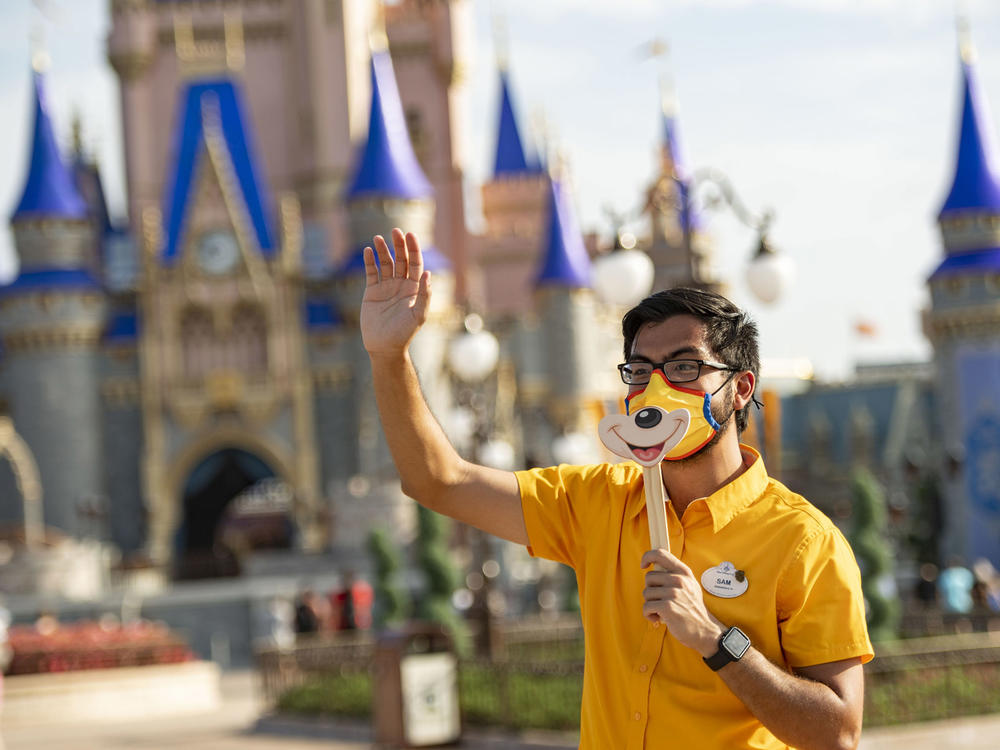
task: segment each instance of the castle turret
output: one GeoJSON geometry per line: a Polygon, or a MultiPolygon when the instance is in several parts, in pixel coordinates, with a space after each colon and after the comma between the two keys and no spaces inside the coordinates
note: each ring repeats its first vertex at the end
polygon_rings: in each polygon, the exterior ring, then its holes
{"type": "Polygon", "coordinates": [[[647,191],[645,211],[650,219],[651,236],[647,252],[655,265],[654,290],[683,285],[723,291],[721,282],[713,266],[711,245],[702,230],[702,221],[694,202],[693,190],[695,186],[682,146],[676,101],[671,91],[665,91],[661,100],[661,134],[659,173],[647,191]]]}
{"type": "Polygon", "coordinates": [[[1000,496],[995,479],[995,458],[1000,448],[1000,391],[996,388],[1000,370],[1000,176],[997,172],[997,153],[985,99],[979,89],[971,44],[964,37],[961,42],[961,77],[962,105],[955,168],[949,191],[938,216],[946,256],[930,276],[931,306],[924,315],[924,329],[933,344],[943,443],[949,468],[941,467],[942,488],[946,502],[945,555],[961,555],[968,563],[982,556],[1000,565],[1000,496]]]}
{"type": "Polygon", "coordinates": [[[468,271],[467,245],[468,233],[465,222],[463,137],[462,128],[471,52],[472,37],[468,32],[472,25],[472,4],[463,0],[397,0],[391,3],[378,3],[383,7],[389,48],[393,55],[395,77],[399,84],[399,96],[410,143],[436,197],[434,208],[434,229],[437,246],[450,262],[455,280],[456,296],[463,301],[467,298],[465,277],[468,271]]]}
{"type": "Polygon", "coordinates": [[[538,156],[534,155],[520,128],[508,70],[501,65],[499,76],[500,95],[497,116],[497,135],[492,178],[481,187],[482,210],[486,226],[485,236],[479,239],[474,249],[480,276],[471,285],[484,308],[493,318],[519,315],[531,304],[532,282],[539,266],[547,220],[549,184],[548,175],[538,156]]]}
{"type": "Polygon", "coordinates": [[[354,491],[342,497],[334,512],[339,518],[333,542],[351,547],[359,545],[372,525],[389,521],[391,528],[405,538],[415,523],[412,506],[401,494],[396,474],[375,407],[370,371],[357,326],[364,286],[363,248],[372,244],[374,234],[382,235],[391,246],[391,232],[396,226],[415,233],[422,243],[426,268],[436,275],[429,319],[409,347],[416,369],[423,376],[428,404],[441,419],[451,402],[443,371],[444,347],[452,323],[453,278],[449,261],[434,247],[434,191],[417,160],[407,129],[391,57],[386,49],[376,49],[371,56],[372,92],[368,134],[359,154],[346,196],[352,247],[356,248],[339,271],[338,286],[340,309],[347,325],[353,326],[353,337],[349,345],[348,360],[353,365],[352,408],[357,415],[358,457],[357,473],[372,482],[365,498],[354,491]]]}
{"type": "MultiPolygon", "coordinates": [[[[594,342],[596,319],[595,301],[591,288],[591,264],[564,185],[553,178],[549,187],[548,224],[540,266],[535,281],[535,307],[538,325],[537,341],[540,346],[535,355],[549,385],[544,396],[544,409],[554,435],[582,432],[592,436],[586,414],[592,391],[592,367],[595,362],[594,342]]],[[[545,454],[545,447],[535,445],[532,451],[545,454]]],[[[525,362],[522,371],[526,374],[533,369],[525,362]]]]}
{"type": "Polygon", "coordinates": [[[19,275],[0,291],[0,331],[4,352],[2,386],[15,425],[37,459],[44,500],[44,523],[74,535],[94,534],[93,521],[83,517],[83,509],[103,506],[98,346],[105,316],[105,295],[96,277],[95,238],[85,205],[59,152],[47,106],[44,76],[36,71],[33,89],[34,118],[29,166],[22,195],[10,220],[20,267],[19,275]]]}

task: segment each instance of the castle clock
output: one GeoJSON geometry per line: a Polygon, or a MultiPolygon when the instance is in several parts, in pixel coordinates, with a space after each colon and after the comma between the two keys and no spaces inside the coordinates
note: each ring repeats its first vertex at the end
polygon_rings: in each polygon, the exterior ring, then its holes
{"type": "Polygon", "coordinates": [[[239,251],[238,242],[234,234],[228,230],[220,229],[207,231],[200,236],[197,243],[197,260],[200,269],[207,274],[214,275],[219,275],[227,273],[233,270],[239,257],[239,251]]]}

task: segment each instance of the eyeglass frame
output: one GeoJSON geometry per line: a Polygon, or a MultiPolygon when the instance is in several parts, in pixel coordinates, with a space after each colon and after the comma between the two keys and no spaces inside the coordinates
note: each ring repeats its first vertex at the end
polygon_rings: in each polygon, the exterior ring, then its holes
{"type": "Polygon", "coordinates": [[[733,373],[742,371],[737,368],[733,368],[723,364],[704,360],[687,358],[677,358],[658,363],[642,360],[632,360],[617,365],[622,382],[627,385],[646,385],[649,381],[642,383],[630,382],[626,380],[625,367],[635,364],[645,364],[651,366],[650,379],[654,371],[659,370],[670,383],[677,384],[684,384],[696,381],[702,376],[702,367],[707,366],[720,371],[733,373]],[[668,364],[674,362],[686,362],[698,365],[698,371],[692,379],[681,381],[677,381],[668,377],[664,368],[668,364]]]}

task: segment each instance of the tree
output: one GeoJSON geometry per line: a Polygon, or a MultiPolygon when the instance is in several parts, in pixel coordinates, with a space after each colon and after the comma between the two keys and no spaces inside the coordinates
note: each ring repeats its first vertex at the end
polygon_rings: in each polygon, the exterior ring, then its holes
{"type": "Polygon", "coordinates": [[[375,574],[373,624],[377,631],[389,626],[401,623],[406,617],[406,599],[398,584],[397,575],[400,566],[398,549],[390,543],[387,535],[383,529],[373,529],[368,538],[368,550],[374,566],[375,574]]]}
{"type": "Polygon", "coordinates": [[[446,542],[450,524],[445,517],[418,505],[418,534],[416,542],[417,561],[424,575],[426,587],[424,594],[416,603],[415,614],[420,619],[442,625],[452,638],[458,651],[464,651],[467,645],[464,624],[452,605],[452,597],[459,579],[458,573],[451,559],[446,542]]]}
{"type": "Polygon", "coordinates": [[[858,561],[862,576],[862,587],[866,605],[869,634],[873,641],[896,639],[899,617],[899,603],[892,568],[892,555],[888,538],[888,515],[885,495],[877,480],[867,468],[858,465],[852,473],[851,482],[854,525],[851,542],[858,561]]]}

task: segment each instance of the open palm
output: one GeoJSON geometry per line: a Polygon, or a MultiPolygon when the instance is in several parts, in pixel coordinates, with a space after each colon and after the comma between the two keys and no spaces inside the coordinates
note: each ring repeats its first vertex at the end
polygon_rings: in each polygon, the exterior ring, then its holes
{"type": "Polygon", "coordinates": [[[425,320],[430,296],[430,273],[423,270],[423,261],[417,238],[411,233],[404,235],[400,229],[393,229],[392,238],[395,260],[382,236],[374,237],[374,249],[366,246],[364,253],[366,284],[360,315],[360,325],[365,348],[371,355],[394,354],[402,351],[425,320]]]}

